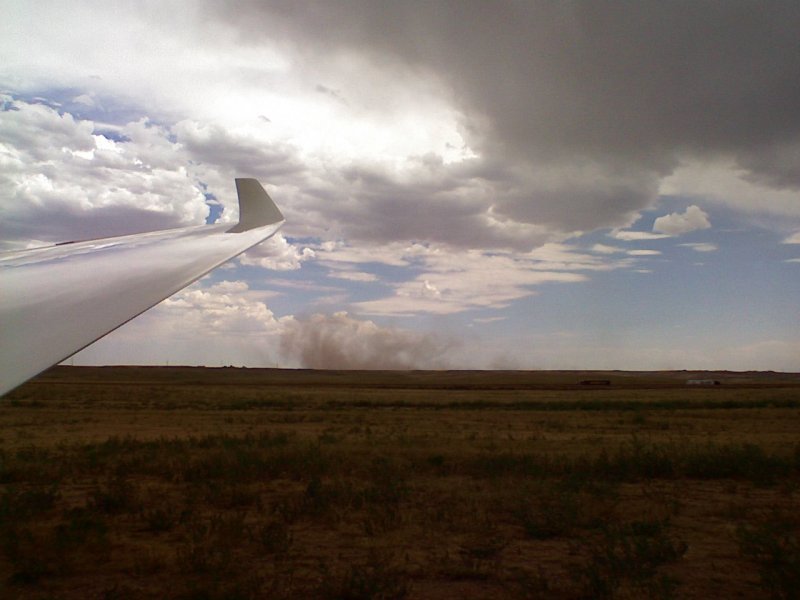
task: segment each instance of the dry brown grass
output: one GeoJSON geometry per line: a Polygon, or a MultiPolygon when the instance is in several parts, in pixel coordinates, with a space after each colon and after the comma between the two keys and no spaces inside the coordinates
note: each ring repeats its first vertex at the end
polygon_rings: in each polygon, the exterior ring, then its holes
{"type": "Polygon", "coordinates": [[[799,564],[797,503],[800,478],[800,383],[796,377],[716,373],[720,388],[686,388],[687,373],[601,374],[613,384],[601,390],[576,384],[599,375],[580,373],[361,373],[227,369],[65,368],[61,366],[0,399],[0,596],[12,598],[368,598],[795,597],[799,564]]]}

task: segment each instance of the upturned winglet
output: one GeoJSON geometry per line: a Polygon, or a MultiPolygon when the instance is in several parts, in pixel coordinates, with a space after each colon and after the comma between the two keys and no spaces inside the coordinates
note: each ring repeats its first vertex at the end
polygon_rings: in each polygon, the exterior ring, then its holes
{"type": "Polygon", "coordinates": [[[235,178],[239,204],[239,222],[226,232],[231,233],[238,233],[284,221],[284,217],[278,208],[261,185],[258,180],[251,178],[235,178]]]}

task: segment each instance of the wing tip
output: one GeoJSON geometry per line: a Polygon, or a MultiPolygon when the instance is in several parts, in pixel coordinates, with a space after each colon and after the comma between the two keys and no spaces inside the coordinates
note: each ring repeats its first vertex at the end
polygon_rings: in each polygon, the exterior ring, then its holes
{"type": "Polygon", "coordinates": [[[236,178],[235,180],[239,202],[240,215],[239,222],[227,231],[231,233],[237,233],[281,222],[285,220],[281,212],[258,180],[253,178],[236,178]]]}

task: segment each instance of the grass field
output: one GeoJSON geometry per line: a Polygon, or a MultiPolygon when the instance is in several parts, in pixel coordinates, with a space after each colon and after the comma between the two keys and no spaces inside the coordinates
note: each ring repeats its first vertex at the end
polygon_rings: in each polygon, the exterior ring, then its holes
{"type": "Polygon", "coordinates": [[[0,399],[0,598],[711,598],[798,598],[800,589],[800,376],[770,373],[406,372],[351,372],[121,367],[93,368],[57,367],[0,399]],[[686,386],[692,378],[720,380],[720,386],[686,386]],[[610,385],[579,385],[590,379],[608,379],[610,385]]]}

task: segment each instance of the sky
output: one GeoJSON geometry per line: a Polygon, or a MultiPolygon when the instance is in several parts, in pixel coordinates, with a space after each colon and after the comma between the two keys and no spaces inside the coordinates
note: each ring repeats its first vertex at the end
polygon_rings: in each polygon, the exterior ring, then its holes
{"type": "Polygon", "coordinates": [[[287,218],[281,233],[147,312],[70,359],[75,364],[153,364],[268,367],[431,369],[712,369],[800,371],[800,25],[800,3],[788,2],[590,2],[415,1],[69,2],[0,0],[0,250],[238,219],[234,177],[258,177],[287,218]]]}

